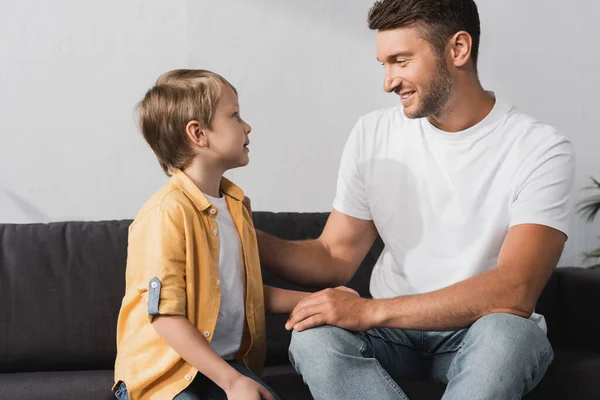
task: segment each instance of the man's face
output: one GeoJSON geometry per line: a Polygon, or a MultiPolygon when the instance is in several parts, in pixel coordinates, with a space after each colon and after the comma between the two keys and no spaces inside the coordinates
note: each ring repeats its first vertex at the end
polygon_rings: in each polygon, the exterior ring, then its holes
{"type": "Polygon", "coordinates": [[[439,115],[447,103],[453,88],[453,79],[444,60],[436,54],[431,46],[418,32],[414,27],[401,28],[379,31],[377,35],[377,58],[385,67],[384,90],[388,92],[394,92],[400,96],[400,100],[404,107],[404,113],[409,118],[420,118],[439,115]]]}

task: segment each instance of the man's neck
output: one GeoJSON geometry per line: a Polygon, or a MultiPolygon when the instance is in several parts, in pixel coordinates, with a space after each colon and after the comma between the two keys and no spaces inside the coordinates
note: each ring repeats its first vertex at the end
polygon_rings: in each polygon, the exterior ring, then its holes
{"type": "Polygon", "coordinates": [[[211,167],[207,165],[203,165],[195,158],[183,171],[198,187],[203,193],[212,197],[220,197],[220,185],[223,174],[220,170],[211,167]]]}
{"type": "Polygon", "coordinates": [[[491,111],[494,107],[495,101],[494,97],[484,90],[478,81],[468,85],[458,85],[443,111],[438,115],[431,116],[427,117],[430,123],[439,129],[450,133],[459,132],[469,128],[482,121],[491,111]]]}

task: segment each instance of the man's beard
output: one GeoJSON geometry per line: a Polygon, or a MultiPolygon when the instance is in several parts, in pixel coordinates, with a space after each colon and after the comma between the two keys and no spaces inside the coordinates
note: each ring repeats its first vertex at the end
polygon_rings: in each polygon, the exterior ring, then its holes
{"type": "Polygon", "coordinates": [[[452,77],[443,59],[439,59],[437,69],[431,82],[423,86],[422,90],[419,94],[420,103],[418,104],[416,109],[408,111],[405,107],[404,112],[407,117],[413,119],[427,117],[440,114],[447,103],[454,86],[452,77]]]}

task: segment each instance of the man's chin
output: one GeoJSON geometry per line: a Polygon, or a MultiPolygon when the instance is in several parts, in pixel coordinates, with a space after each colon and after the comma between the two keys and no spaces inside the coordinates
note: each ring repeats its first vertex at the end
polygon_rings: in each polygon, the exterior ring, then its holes
{"type": "Polygon", "coordinates": [[[420,114],[420,110],[417,108],[413,106],[408,106],[410,107],[404,107],[403,110],[404,114],[407,118],[412,119],[422,118],[422,116],[420,114]]]}

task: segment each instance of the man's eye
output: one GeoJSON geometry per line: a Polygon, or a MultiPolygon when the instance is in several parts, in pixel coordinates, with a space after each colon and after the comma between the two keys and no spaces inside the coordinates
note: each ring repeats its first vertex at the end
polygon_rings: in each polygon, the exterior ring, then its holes
{"type": "Polygon", "coordinates": [[[407,61],[408,60],[396,60],[396,64],[405,64],[407,61]]]}

